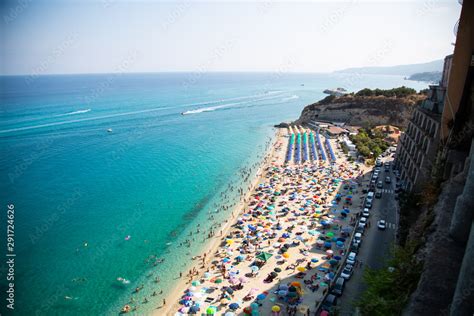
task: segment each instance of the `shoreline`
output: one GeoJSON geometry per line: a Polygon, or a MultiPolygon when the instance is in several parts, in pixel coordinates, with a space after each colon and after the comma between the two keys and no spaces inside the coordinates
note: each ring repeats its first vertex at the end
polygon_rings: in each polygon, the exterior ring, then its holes
{"type": "MultiPolygon", "coordinates": [[[[250,199],[249,199],[256,187],[264,178],[264,171],[270,166],[274,159],[278,158],[275,154],[279,148],[276,146],[284,136],[282,134],[282,129],[277,128],[275,134],[275,139],[266,151],[257,170],[253,180],[249,185],[249,188],[245,194],[230,211],[230,216],[221,228],[222,234],[212,237],[201,251],[202,255],[206,254],[206,259],[203,264],[200,258],[196,259],[194,264],[189,266],[190,271],[196,268],[198,274],[193,276],[193,279],[198,279],[203,276],[206,268],[211,262],[212,258],[212,254],[217,252],[221,245],[225,237],[229,232],[239,216],[243,213],[250,199]]],[[[179,306],[179,302],[184,290],[190,286],[187,275],[184,274],[165,298],[167,305],[160,307],[154,309],[152,315],[158,316],[161,315],[174,315],[179,306]]]]}

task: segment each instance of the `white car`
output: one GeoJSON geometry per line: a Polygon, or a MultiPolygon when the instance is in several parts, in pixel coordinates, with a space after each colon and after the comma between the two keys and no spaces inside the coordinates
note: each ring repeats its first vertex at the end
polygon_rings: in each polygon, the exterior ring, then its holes
{"type": "Polygon", "coordinates": [[[349,280],[352,274],[353,270],[353,265],[349,264],[346,264],[346,265],[341,273],[341,277],[345,279],[345,280],[349,280]]]}
{"type": "Polygon", "coordinates": [[[356,233],[354,236],[354,243],[360,244],[362,240],[362,234],[360,233],[356,233]]]}
{"type": "Polygon", "coordinates": [[[366,200],[365,207],[370,209],[371,207],[372,209],[372,201],[370,200],[366,200]]]}
{"type": "Polygon", "coordinates": [[[349,264],[354,265],[355,263],[356,257],[356,253],[354,252],[350,252],[347,258],[346,263],[349,264]]]}
{"type": "Polygon", "coordinates": [[[367,223],[367,218],[365,217],[361,217],[359,223],[359,224],[363,224],[366,225],[367,223]]]}
{"type": "Polygon", "coordinates": [[[379,220],[377,224],[378,229],[383,230],[387,229],[386,228],[386,221],[384,220],[379,220]]]}
{"type": "Polygon", "coordinates": [[[370,215],[369,209],[368,208],[364,208],[363,213],[362,211],[362,216],[365,217],[367,217],[367,219],[370,215]]]}

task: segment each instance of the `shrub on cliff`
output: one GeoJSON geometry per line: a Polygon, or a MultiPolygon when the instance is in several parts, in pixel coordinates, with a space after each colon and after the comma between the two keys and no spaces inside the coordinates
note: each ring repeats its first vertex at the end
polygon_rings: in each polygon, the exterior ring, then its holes
{"type": "Polygon", "coordinates": [[[355,96],[378,96],[393,97],[402,98],[417,93],[415,89],[410,88],[404,86],[400,87],[391,89],[376,89],[372,90],[368,88],[363,89],[357,92],[355,96]]]}

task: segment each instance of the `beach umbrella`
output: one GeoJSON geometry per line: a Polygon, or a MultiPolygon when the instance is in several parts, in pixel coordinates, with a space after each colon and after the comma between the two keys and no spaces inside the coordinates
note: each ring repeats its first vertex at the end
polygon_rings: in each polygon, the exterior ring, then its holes
{"type": "Polygon", "coordinates": [[[245,307],[243,310],[243,311],[246,315],[250,315],[252,311],[251,308],[252,307],[245,307]]]}
{"type": "Polygon", "coordinates": [[[226,305],[230,302],[226,299],[224,298],[220,300],[220,302],[222,305],[226,305]]]}
{"type": "Polygon", "coordinates": [[[252,311],[255,310],[259,311],[258,310],[259,306],[259,304],[258,304],[254,302],[254,304],[253,302],[250,306],[252,311]]]}
{"type": "Polygon", "coordinates": [[[248,280],[245,276],[241,276],[240,278],[239,276],[239,280],[241,283],[245,283],[249,281],[248,280]]]}
{"type": "Polygon", "coordinates": [[[218,309],[213,306],[211,306],[206,309],[206,314],[209,315],[214,315],[216,312],[217,310],[218,309]]]}
{"type": "Polygon", "coordinates": [[[288,291],[286,290],[280,290],[276,293],[281,297],[283,297],[287,295],[288,291]]]}
{"type": "Polygon", "coordinates": [[[305,272],[306,270],[306,268],[305,267],[301,267],[301,266],[296,269],[300,272],[305,272]]]}
{"type": "Polygon", "coordinates": [[[190,292],[194,292],[196,289],[196,287],[195,286],[191,286],[188,291],[190,292]]]}
{"type": "Polygon", "coordinates": [[[235,313],[231,312],[226,312],[224,316],[235,316],[235,313]]]}
{"type": "Polygon", "coordinates": [[[272,311],[275,312],[279,312],[280,311],[280,307],[278,305],[274,305],[273,307],[272,305],[272,311]]]}
{"type": "Polygon", "coordinates": [[[259,267],[254,265],[255,266],[251,266],[252,273],[253,271],[254,273],[258,271],[259,271],[259,267]]]}
{"type": "Polygon", "coordinates": [[[256,299],[258,300],[262,300],[266,298],[266,295],[262,293],[262,294],[257,295],[256,299]]]}
{"type": "Polygon", "coordinates": [[[336,260],[340,260],[343,258],[340,256],[334,256],[334,259],[336,260]]]}
{"type": "Polygon", "coordinates": [[[280,290],[288,291],[288,286],[285,284],[280,284],[278,288],[280,290]]]}
{"type": "Polygon", "coordinates": [[[191,283],[193,287],[194,286],[195,288],[195,286],[199,286],[201,284],[200,281],[196,280],[191,283]]]}
{"type": "Polygon", "coordinates": [[[312,258],[311,261],[311,262],[316,263],[320,260],[316,258],[312,258]]]}
{"type": "Polygon", "coordinates": [[[282,271],[281,268],[277,267],[273,270],[278,273],[282,271]]]}
{"type": "Polygon", "coordinates": [[[261,252],[260,254],[256,256],[256,260],[257,259],[267,262],[266,261],[272,257],[272,254],[265,252],[261,252]]]}
{"type": "Polygon", "coordinates": [[[200,308],[198,307],[200,306],[194,305],[190,307],[188,312],[191,314],[195,314],[199,312],[200,308]]]}
{"type": "Polygon", "coordinates": [[[334,252],[330,249],[326,251],[326,254],[332,255],[333,253],[334,252]]]}
{"type": "Polygon", "coordinates": [[[287,259],[288,258],[291,256],[286,252],[282,254],[283,257],[287,259]]]}
{"type": "Polygon", "coordinates": [[[219,278],[214,281],[216,284],[219,284],[223,282],[223,280],[219,278]]]}
{"type": "Polygon", "coordinates": [[[233,303],[229,305],[229,308],[233,310],[236,310],[240,307],[238,303],[233,303]]]}
{"type": "Polygon", "coordinates": [[[301,287],[301,283],[297,281],[294,281],[293,283],[292,281],[290,285],[294,287],[301,287]]]}

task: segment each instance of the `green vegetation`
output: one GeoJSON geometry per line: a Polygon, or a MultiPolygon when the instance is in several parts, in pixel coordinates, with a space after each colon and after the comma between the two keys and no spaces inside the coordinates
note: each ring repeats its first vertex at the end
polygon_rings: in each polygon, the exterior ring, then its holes
{"type": "Polygon", "coordinates": [[[386,90],[382,89],[377,89],[371,90],[373,89],[366,88],[359,91],[354,95],[358,96],[378,96],[393,97],[402,98],[417,93],[415,89],[410,88],[403,86],[401,87],[386,90]]]}
{"type": "Polygon", "coordinates": [[[392,252],[392,257],[387,263],[385,267],[379,270],[367,268],[364,274],[364,279],[366,283],[367,287],[361,298],[356,304],[361,310],[361,315],[401,315],[402,310],[405,306],[412,292],[416,289],[422,270],[422,263],[417,261],[413,256],[415,249],[411,244],[404,247],[395,247],[392,252]]]}
{"type": "Polygon", "coordinates": [[[373,131],[367,128],[359,129],[359,133],[356,135],[350,136],[351,141],[355,144],[360,155],[362,155],[364,158],[377,157],[389,147],[389,143],[384,140],[385,136],[382,131],[378,130],[373,131]]]}

